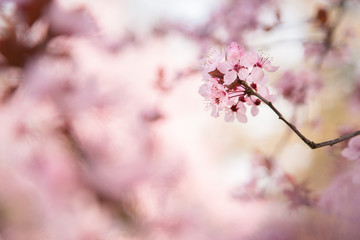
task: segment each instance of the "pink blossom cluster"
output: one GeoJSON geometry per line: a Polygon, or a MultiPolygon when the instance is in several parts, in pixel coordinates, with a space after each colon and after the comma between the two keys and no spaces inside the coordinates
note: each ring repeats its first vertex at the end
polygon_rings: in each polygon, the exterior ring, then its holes
{"type": "Polygon", "coordinates": [[[270,24],[268,20],[265,24],[261,17],[264,13],[264,8],[273,10],[274,16],[276,15],[277,1],[269,0],[255,0],[251,1],[241,0],[233,0],[231,1],[227,1],[220,10],[215,11],[213,19],[210,19],[208,24],[214,28],[214,26],[219,28],[222,27],[226,30],[227,39],[230,39],[239,41],[244,39],[244,33],[250,30],[260,29],[264,28],[266,24],[270,24]],[[235,20],[241,15],[241,21],[235,20]],[[213,23],[215,18],[216,24],[213,23]]]}
{"type": "Polygon", "coordinates": [[[283,97],[295,105],[300,105],[305,104],[308,100],[314,93],[318,92],[322,85],[322,79],[316,71],[305,70],[291,71],[290,70],[285,72],[277,83],[276,86],[283,97]]]}
{"type": "Polygon", "coordinates": [[[202,59],[201,66],[205,83],[200,87],[199,92],[206,100],[212,110],[211,115],[218,118],[220,111],[225,111],[225,121],[232,122],[235,118],[240,122],[244,123],[248,121],[246,116],[247,106],[251,108],[251,115],[256,116],[259,112],[258,107],[261,103],[260,99],[254,95],[255,91],[269,101],[274,101],[274,96],[270,95],[268,87],[266,86],[267,76],[263,71],[274,72],[279,68],[272,65],[268,58],[261,56],[255,50],[246,51],[244,47],[233,41],[228,47],[226,53],[217,49],[212,50],[207,58],[202,59]]]}
{"type": "Polygon", "coordinates": [[[188,39],[190,38],[200,46],[203,53],[211,46],[215,44],[224,44],[231,41],[242,42],[246,39],[246,34],[250,31],[262,29],[266,31],[270,30],[269,26],[274,24],[280,20],[280,14],[276,10],[278,7],[278,0],[254,0],[250,1],[246,0],[230,0],[228,1],[218,1],[222,3],[213,11],[205,22],[194,26],[185,25],[181,23],[175,22],[164,21],[154,28],[154,33],[160,36],[177,32],[184,35],[188,39]],[[267,21],[265,22],[263,18],[264,12],[270,13],[274,19],[271,22],[267,21]],[[241,15],[241,20],[236,20],[240,17],[241,15]]]}

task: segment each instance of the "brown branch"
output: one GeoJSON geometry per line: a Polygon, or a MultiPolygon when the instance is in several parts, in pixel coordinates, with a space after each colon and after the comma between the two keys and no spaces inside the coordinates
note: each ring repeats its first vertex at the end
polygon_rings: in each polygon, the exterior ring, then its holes
{"type": "Polygon", "coordinates": [[[285,119],[281,113],[270,101],[266,100],[263,96],[258,93],[250,86],[244,81],[240,81],[241,85],[242,85],[246,87],[246,92],[257,97],[258,98],[274,111],[277,116],[291,129],[297,134],[299,138],[305,142],[311,149],[314,149],[326,146],[333,146],[333,145],[338,143],[349,139],[355,136],[360,135],[360,130],[357,131],[350,134],[344,135],[337,138],[331,140],[318,143],[316,143],[310,140],[301,133],[296,127],[296,126],[291,123],[285,119]]]}

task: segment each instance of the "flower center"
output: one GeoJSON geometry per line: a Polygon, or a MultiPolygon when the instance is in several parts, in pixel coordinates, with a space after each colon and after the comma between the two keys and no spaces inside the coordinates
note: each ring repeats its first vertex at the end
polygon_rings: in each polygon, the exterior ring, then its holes
{"type": "Polygon", "coordinates": [[[230,109],[234,112],[238,112],[237,111],[239,108],[238,109],[237,105],[232,105],[230,109]]]}
{"type": "Polygon", "coordinates": [[[235,64],[233,68],[236,72],[240,72],[239,71],[241,68],[242,67],[238,64],[237,64],[236,65],[235,64]]]}
{"type": "Polygon", "coordinates": [[[257,84],[253,82],[253,84],[252,82],[250,86],[256,91],[257,91],[257,84]]]}

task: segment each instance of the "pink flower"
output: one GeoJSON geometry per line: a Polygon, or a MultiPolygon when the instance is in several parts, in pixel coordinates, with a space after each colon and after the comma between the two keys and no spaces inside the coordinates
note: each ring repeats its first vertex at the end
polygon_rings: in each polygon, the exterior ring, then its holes
{"type": "Polygon", "coordinates": [[[249,71],[241,64],[243,57],[245,53],[245,49],[241,46],[236,43],[237,42],[232,42],[229,46],[227,50],[227,61],[223,62],[221,62],[217,65],[217,69],[222,73],[225,74],[224,77],[224,84],[229,85],[235,81],[237,77],[238,77],[243,80],[249,75],[249,71]]]}
{"type": "Polygon", "coordinates": [[[264,58],[264,57],[259,55],[256,51],[252,50],[251,51],[246,53],[245,55],[246,57],[245,59],[247,60],[244,64],[249,67],[253,66],[255,68],[257,67],[261,69],[265,69],[268,72],[275,72],[280,67],[271,65],[271,63],[268,58],[264,58]]]}
{"type": "Polygon", "coordinates": [[[264,57],[259,55],[258,53],[253,50],[250,50],[252,51],[246,53],[244,56],[243,62],[242,62],[247,69],[251,69],[249,76],[246,80],[250,83],[251,82],[261,83],[263,80],[265,75],[262,69],[264,69],[269,72],[274,72],[280,67],[271,65],[271,63],[268,58],[264,58],[264,57]]]}
{"type": "Polygon", "coordinates": [[[294,72],[290,71],[286,71],[282,76],[278,83],[277,82],[277,87],[284,97],[285,98],[293,103],[293,104],[298,105],[304,104],[310,96],[316,94],[322,86],[322,81],[318,73],[312,71],[304,70],[294,72]]]}
{"type": "Polygon", "coordinates": [[[217,67],[220,72],[224,73],[224,80],[225,84],[229,85],[235,81],[237,77],[250,83],[255,82],[260,84],[264,84],[263,82],[265,75],[262,69],[264,69],[269,72],[277,71],[278,67],[272,65],[268,58],[263,57],[253,50],[249,52],[245,52],[242,47],[233,42],[228,48],[228,55],[227,62],[223,62],[219,63],[217,67]]]}
{"type": "Polygon", "coordinates": [[[251,106],[251,115],[256,116],[259,111],[257,106],[261,104],[261,100],[254,96],[252,91],[248,91],[249,85],[255,91],[270,101],[274,99],[265,85],[267,78],[262,68],[268,71],[275,71],[278,67],[272,66],[269,60],[261,57],[255,52],[246,52],[245,48],[237,44],[235,41],[228,46],[225,59],[221,54],[214,54],[208,58],[203,60],[202,64],[206,83],[200,87],[199,92],[209,103],[212,108],[212,117],[219,117],[219,112],[224,110],[225,114],[225,121],[232,122],[235,118],[240,122],[247,123],[246,110],[246,105],[251,106]]]}
{"type": "Polygon", "coordinates": [[[354,137],[351,139],[350,140],[348,144],[348,147],[344,149],[341,153],[344,157],[350,160],[360,160],[360,136],[356,136],[358,137],[354,137]]]}
{"type": "Polygon", "coordinates": [[[232,64],[237,64],[240,60],[240,59],[245,53],[245,48],[239,45],[235,42],[233,42],[228,46],[227,51],[227,61],[228,61],[232,64]]]}
{"type": "Polygon", "coordinates": [[[237,78],[238,76],[240,80],[245,80],[249,74],[249,73],[248,69],[247,69],[242,66],[241,67],[240,60],[239,62],[235,64],[231,64],[230,62],[222,62],[218,64],[217,68],[220,72],[224,74],[224,83],[227,85],[229,85],[233,83],[237,78]]]}
{"type": "Polygon", "coordinates": [[[224,86],[218,82],[218,79],[214,78],[210,78],[209,81],[202,85],[199,90],[199,94],[203,96],[209,103],[212,108],[212,113],[210,114],[214,117],[218,117],[219,115],[219,110],[223,110],[225,106],[228,101],[229,100],[228,95],[224,86]]]}
{"type": "Polygon", "coordinates": [[[211,49],[208,55],[208,57],[201,59],[200,66],[203,72],[203,79],[206,80],[210,77],[209,72],[211,72],[215,70],[218,64],[221,60],[224,60],[225,54],[224,52],[219,50],[219,49],[214,48],[212,49],[211,49]]]}
{"type": "MultiPolygon", "coordinates": [[[[261,85],[257,85],[256,83],[252,83],[251,86],[254,90],[255,90],[268,101],[273,102],[276,100],[276,96],[272,95],[269,93],[269,89],[265,86],[261,85]]],[[[257,115],[259,111],[258,107],[261,103],[261,100],[254,96],[250,96],[252,97],[246,98],[246,101],[247,105],[251,106],[251,112],[252,116],[256,116],[257,115]]]]}
{"type": "Polygon", "coordinates": [[[229,122],[233,122],[235,118],[235,116],[237,120],[242,123],[246,123],[247,121],[246,110],[246,106],[241,102],[236,103],[233,101],[229,101],[227,106],[225,109],[225,121],[229,122]]]}

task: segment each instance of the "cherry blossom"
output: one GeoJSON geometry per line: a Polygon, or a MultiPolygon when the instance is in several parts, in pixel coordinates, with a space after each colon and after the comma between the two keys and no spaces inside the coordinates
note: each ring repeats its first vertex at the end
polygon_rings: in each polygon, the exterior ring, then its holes
{"type": "Polygon", "coordinates": [[[218,117],[219,115],[219,111],[224,109],[225,106],[229,98],[228,98],[226,90],[224,86],[218,82],[218,79],[214,78],[210,78],[208,82],[202,85],[199,90],[200,95],[202,95],[209,103],[212,108],[212,113],[210,114],[214,117],[218,117]]]}
{"type": "Polygon", "coordinates": [[[212,117],[218,117],[220,111],[225,110],[225,120],[229,122],[234,121],[235,117],[238,121],[243,123],[247,122],[246,111],[246,105],[251,107],[251,115],[256,116],[259,112],[258,107],[262,102],[251,92],[255,91],[269,101],[274,101],[275,99],[269,92],[268,88],[265,86],[267,79],[267,75],[263,72],[263,68],[270,72],[276,71],[278,67],[273,66],[267,58],[260,57],[260,55],[253,51],[247,53],[245,48],[233,41],[227,48],[226,55],[224,59],[218,50],[206,59],[202,59],[202,68],[206,83],[200,87],[199,92],[206,100],[212,108],[212,117]]]}
{"type": "Polygon", "coordinates": [[[235,118],[235,116],[237,120],[242,123],[246,123],[247,121],[246,110],[246,106],[241,102],[236,103],[233,101],[229,101],[227,106],[225,109],[225,120],[228,122],[233,122],[235,118]]]}
{"type": "Polygon", "coordinates": [[[257,67],[261,69],[264,69],[269,72],[274,72],[278,70],[279,66],[273,66],[268,58],[265,57],[260,55],[255,51],[252,48],[252,50],[246,53],[246,58],[247,60],[246,65],[248,66],[252,66],[257,67]]]}
{"type": "Polygon", "coordinates": [[[320,76],[316,72],[308,70],[304,70],[290,71],[290,70],[285,72],[277,83],[276,86],[284,97],[291,102],[296,105],[300,105],[306,103],[310,97],[317,93],[322,86],[322,80],[320,76]]]}
{"type": "Polygon", "coordinates": [[[218,49],[214,48],[212,48],[209,53],[207,58],[203,58],[200,63],[200,67],[203,71],[204,76],[202,77],[205,79],[209,77],[209,75],[208,73],[215,70],[219,62],[224,59],[225,55],[226,54],[222,51],[218,49]]]}
{"type": "MultiPolygon", "coordinates": [[[[272,102],[276,100],[276,96],[275,95],[271,95],[268,88],[266,86],[260,85],[255,84],[257,83],[252,83],[251,86],[253,88],[261,95],[267,100],[272,102]]],[[[256,116],[259,112],[258,106],[261,104],[261,100],[253,96],[252,96],[246,99],[246,101],[247,105],[251,106],[251,112],[252,116],[256,116]]]]}
{"type": "MultiPolygon", "coordinates": [[[[170,34],[164,42],[150,35],[137,35],[136,25],[122,26],[130,19],[143,20],[141,15],[131,16],[138,4],[128,9],[123,1],[72,1],[50,0],[0,0],[0,123],[2,127],[0,134],[0,218],[0,240],[11,239],[125,239],[222,240],[247,239],[360,239],[359,183],[360,161],[351,162],[339,157],[341,144],[337,145],[330,154],[324,150],[313,158],[327,158],[309,165],[309,171],[300,171],[295,175],[282,171],[283,160],[300,162],[292,149],[291,141],[281,140],[278,134],[267,137],[263,131],[259,137],[273,140],[269,145],[263,141],[252,142],[257,131],[244,132],[224,131],[226,138],[209,129],[193,101],[193,83],[184,85],[182,80],[199,71],[193,64],[180,71],[171,68],[183,63],[189,64],[189,58],[185,58],[186,47],[168,47],[167,43],[174,40],[170,34]],[[247,200],[246,205],[238,202],[228,196],[232,184],[220,174],[225,163],[235,170],[225,177],[239,174],[233,160],[245,160],[249,144],[256,144],[258,157],[249,159],[255,167],[250,171],[252,176],[234,195],[240,200],[247,200]],[[323,166],[328,159],[340,161],[343,167],[336,168],[335,182],[326,176],[314,187],[304,179],[310,171],[317,175],[326,175],[331,166],[323,166]],[[299,211],[289,216],[285,203],[299,211]],[[280,154],[279,148],[270,149],[277,141],[286,154],[280,154]],[[155,86],[153,80],[157,71],[158,76],[155,86]],[[320,168],[310,169],[315,163],[320,168]],[[204,130],[210,133],[204,136],[204,130]]],[[[189,57],[195,58],[211,45],[219,46],[230,43],[227,48],[214,48],[201,63],[203,81],[199,91],[214,118],[222,115],[227,122],[247,122],[249,115],[258,115],[262,106],[272,108],[275,98],[267,82],[270,73],[278,69],[266,55],[248,48],[252,33],[267,32],[286,21],[286,16],[276,0],[221,0],[204,25],[191,27],[178,25],[178,29],[191,45],[189,57]]],[[[350,93],[350,102],[335,104],[345,108],[337,112],[336,121],[352,117],[353,125],[358,125],[360,84],[353,86],[352,81],[359,64],[355,61],[345,68],[343,64],[332,71],[325,60],[321,68],[306,66],[313,70],[299,70],[300,64],[279,82],[280,92],[294,105],[309,103],[310,115],[320,108],[307,101],[311,95],[319,96],[318,72],[325,78],[333,78],[337,94],[336,103],[343,95],[342,87],[350,93]],[[354,114],[349,117],[349,108],[356,108],[354,114]]],[[[359,53],[338,40],[342,26],[351,27],[346,20],[337,25],[337,14],[330,14],[331,4],[325,7],[331,16],[322,26],[325,30],[313,35],[320,44],[311,50],[321,58],[323,53],[339,61],[359,53]]],[[[359,160],[360,136],[350,140],[342,155],[348,159],[359,160]]],[[[334,4],[334,11],[346,13],[358,0],[330,0],[334,4]]],[[[328,115],[335,101],[326,99],[320,113],[328,115]]],[[[277,127],[262,121],[266,128],[277,127]]],[[[176,43],[182,41],[176,36],[176,43]]]]}
{"type": "Polygon", "coordinates": [[[349,140],[348,147],[344,149],[341,153],[343,156],[350,160],[360,160],[360,135],[349,140]]]}
{"type": "Polygon", "coordinates": [[[224,81],[226,85],[229,85],[235,81],[238,76],[241,80],[245,79],[249,74],[249,70],[240,63],[243,61],[243,57],[245,53],[245,49],[241,46],[234,42],[232,42],[229,46],[227,50],[227,61],[223,62],[220,62],[217,66],[218,70],[222,73],[224,74],[224,81]]]}

